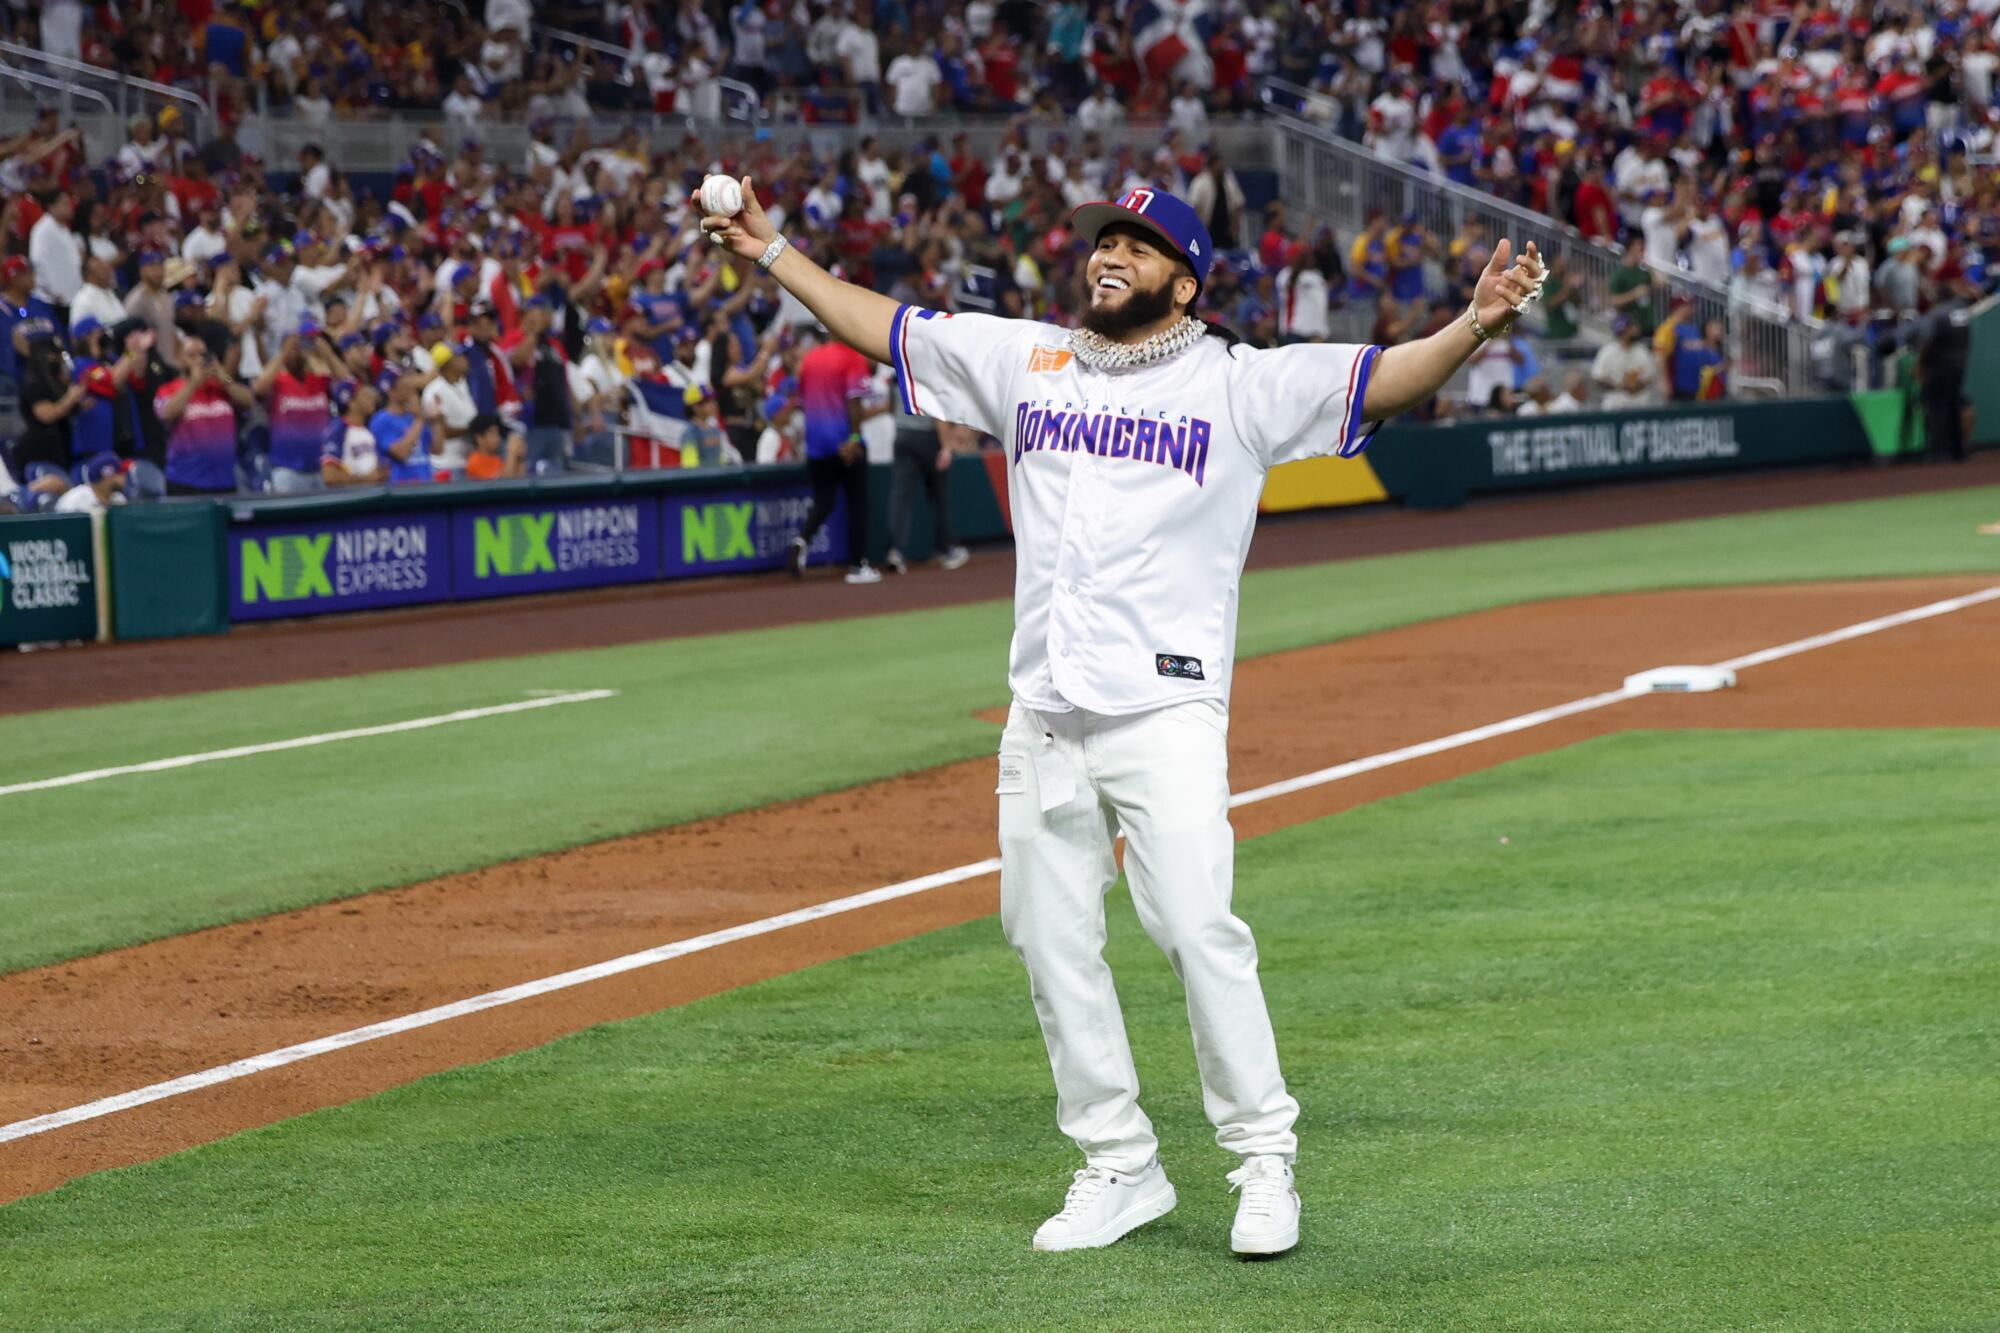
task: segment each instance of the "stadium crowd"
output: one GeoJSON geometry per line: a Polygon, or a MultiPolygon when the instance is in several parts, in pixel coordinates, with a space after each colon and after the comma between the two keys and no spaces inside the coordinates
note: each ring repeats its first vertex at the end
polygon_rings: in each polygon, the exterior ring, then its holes
{"type": "Polygon", "coordinates": [[[1781,4],[1757,0],[1299,5],[924,3],[544,6],[493,0],[476,19],[456,6],[144,4],[117,11],[54,0],[37,14],[5,9],[15,37],[211,94],[218,124],[198,142],[176,109],[138,118],[109,159],[87,160],[81,134],[50,111],[0,145],[0,365],[19,386],[20,422],[0,490],[35,505],[116,465],[136,493],[204,492],[515,475],[609,458],[619,432],[635,436],[634,461],[672,464],[791,458],[800,451],[798,368],[814,336],[804,313],[753,268],[718,261],[702,244],[686,196],[709,170],[751,175],[793,239],[857,280],[923,304],[1066,320],[1078,256],[1062,224],[1073,205],[1146,182],[1185,192],[1222,246],[1203,309],[1258,345],[1353,334],[1357,316],[1374,342],[1420,336],[1455,314],[1492,241],[1474,221],[1452,237],[1428,236],[1413,218],[1375,218],[1350,242],[1291,224],[1281,203],[1259,211],[1206,135],[1210,113],[1251,106],[1266,75],[1318,90],[1308,107],[1380,153],[1559,217],[1627,252],[1605,293],[1551,285],[1541,335],[1558,346],[1577,339],[1580,309],[1610,303],[1617,330],[1585,372],[1544,368],[1526,331],[1484,347],[1458,411],[1559,411],[1721,395],[1729,380],[1719,335],[1670,299],[1657,270],[1681,266],[1744,301],[1876,330],[1991,288],[2000,233],[2000,175],[1992,171],[1996,0],[1781,4]],[[963,132],[892,150],[867,137],[833,158],[757,135],[650,151],[634,127],[593,133],[584,113],[618,108],[713,112],[727,77],[808,118],[839,119],[849,89],[886,113],[1020,111],[996,151],[974,152],[963,132]],[[419,146],[386,191],[359,189],[318,148],[266,165],[236,143],[239,118],[259,99],[309,120],[441,107],[451,131],[419,146]],[[490,161],[474,127],[494,115],[530,117],[533,138],[520,161],[490,161]],[[1143,113],[1166,118],[1150,152],[1113,133],[1143,113]],[[581,31],[623,55],[550,39],[540,21],[581,31]]]}
{"type": "MultiPolygon", "coordinates": [[[[1281,52],[1288,73],[1324,94],[1311,108],[1381,154],[1558,218],[1597,241],[1641,238],[1647,263],[1685,269],[1739,299],[1859,326],[1896,324],[1940,301],[1980,296],[2000,277],[2000,185],[1995,154],[1999,0],[1827,0],[1821,3],[1732,0],[1564,5],[1538,0],[1529,5],[1361,5],[1335,25],[1341,42],[1281,52]],[[1522,20],[1495,22],[1502,9],[1522,20]]],[[[1627,297],[1630,314],[1646,332],[1667,314],[1657,289],[1627,297]]]]}
{"type": "Polygon", "coordinates": [[[288,109],[310,120],[361,118],[397,111],[438,111],[460,119],[643,111],[715,117],[730,82],[755,93],[776,118],[841,122],[867,112],[911,116],[939,113],[1066,113],[1093,95],[1099,116],[1174,116],[1196,127],[1208,112],[1252,108],[1259,76],[1271,73],[1280,41],[1307,34],[1311,20],[1287,10],[1193,0],[1128,0],[1107,6],[1030,0],[736,0],[534,4],[527,0],[488,0],[482,5],[345,0],[294,5],[203,0],[117,5],[48,0],[41,7],[0,9],[0,31],[48,52],[198,91],[230,115],[252,105],[288,109]]]}
{"type": "MultiPolygon", "coordinates": [[[[688,196],[711,169],[750,175],[794,242],[874,287],[933,305],[1061,318],[1074,300],[1069,278],[1079,258],[1060,225],[1076,202],[1201,160],[1176,144],[1148,162],[1087,137],[1034,150],[1023,127],[988,164],[958,141],[889,153],[867,139],[835,161],[754,137],[721,146],[689,136],[672,152],[646,154],[634,129],[598,143],[585,126],[560,139],[539,128],[520,162],[491,163],[475,139],[450,154],[421,145],[384,196],[360,191],[312,145],[282,177],[234,147],[230,129],[197,146],[156,121],[140,120],[112,162],[84,162],[75,136],[48,116],[0,147],[0,178],[16,185],[0,207],[0,370],[18,386],[20,423],[11,454],[13,489],[110,458],[135,464],[137,489],[187,493],[499,476],[610,459],[615,432],[636,433],[636,462],[693,465],[797,456],[803,428],[797,375],[815,334],[805,313],[754,267],[720,259],[702,240],[688,196]]],[[[1214,300],[1268,337],[1274,328],[1270,277],[1242,280],[1219,279],[1214,300]]]]}

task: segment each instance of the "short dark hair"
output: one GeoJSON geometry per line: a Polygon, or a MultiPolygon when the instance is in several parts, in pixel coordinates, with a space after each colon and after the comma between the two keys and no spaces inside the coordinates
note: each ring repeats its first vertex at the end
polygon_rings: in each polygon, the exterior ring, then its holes
{"type": "Polygon", "coordinates": [[[493,413],[480,413],[473,418],[469,426],[469,436],[475,441],[484,435],[488,430],[499,429],[502,425],[500,416],[493,413]]]}

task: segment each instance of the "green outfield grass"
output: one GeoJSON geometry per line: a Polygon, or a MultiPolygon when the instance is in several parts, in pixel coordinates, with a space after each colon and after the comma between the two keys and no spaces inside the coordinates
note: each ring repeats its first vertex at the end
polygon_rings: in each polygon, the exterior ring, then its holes
{"type": "MultiPolygon", "coordinates": [[[[229,692],[0,719],[0,785],[186,753],[402,720],[518,699],[526,689],[617,688],[618,699],[0,799],[7,855],[0,859],[0,972],[687,820],[840,788],[987,752],[995,736],[972,712],[1004,701],[1009,606],[996,602],[961,608],[229,692]]],[[[2000,544],[1973,532],[2000,511],[2000,487],[1689,522],[1262,572],[1244,581],[1240,651],[1247,657],[1457,613],[1547,597],[1672,586],[2000,570],[2000,544]]]]}
{"type": "Polygon", "coordinates": [[[1226,1254],[1226,1159],[1202,1119],[1178,987],[1116,893],[1111,948],[1152,1114],[1183,1200],[1177,1213],[1104,1252],[1035,1256],[1028,1236],[1059,1200],[1075,1156],[1053,1129],[1053,1098],[1021,971],[991,920],[955,928],[423,1082],[0,1209],[0,1309],[8,1326],[478,1329],[1023,1327],[1245,1329],[1972,1328],[2000,1323],[2000,1103],[1992,1094],[2000,1053],[2000,915],[1993,912],[1992,780],[2000,733],[1954,732],[1629,733],[1433,787],[1243,845],[1238,906],[1256,929],[1287,1071],[1301,1102],[1306,1244],[1278,1262],[1245,1265],[1226,1254]]]}

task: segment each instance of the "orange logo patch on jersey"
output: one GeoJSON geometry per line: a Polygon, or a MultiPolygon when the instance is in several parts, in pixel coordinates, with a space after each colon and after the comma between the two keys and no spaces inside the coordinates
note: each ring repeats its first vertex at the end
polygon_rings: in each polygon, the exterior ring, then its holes
{"type": "Polygon", "coordinates": [[[1069,350],[1041,346],[1037,346],[1032,350],[1027,369],[1031,373],[1043,373],[1061,371],[1072,359],[1073,354],[1069,350]]]}

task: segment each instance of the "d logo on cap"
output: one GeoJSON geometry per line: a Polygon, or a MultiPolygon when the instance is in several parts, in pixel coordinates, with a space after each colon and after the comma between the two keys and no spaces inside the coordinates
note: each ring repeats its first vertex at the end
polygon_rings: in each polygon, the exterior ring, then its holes
{"type": "Polygon", "coordinates": [[[1212,257],[1212,243],[1206,227],[1192,207],[1167,191],[1142,186],[1129,189],[1115,201],[1082,204],[1071,215],[1071,228],[1095,245],[1102,230],[1115,223],[1137,226],[1157,236],[1170,250],[1188,262],[1199,288],[1205,284],[1212,257]]]}

